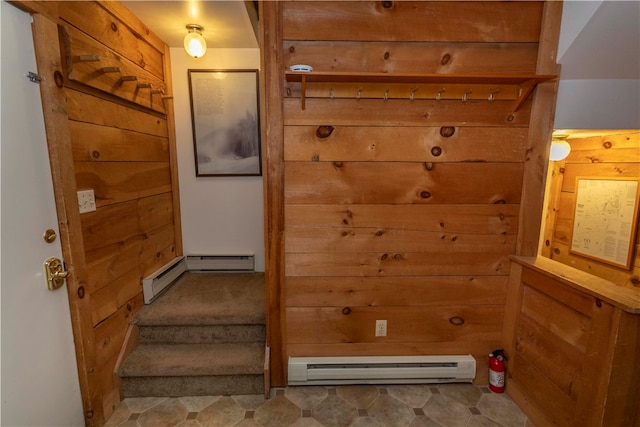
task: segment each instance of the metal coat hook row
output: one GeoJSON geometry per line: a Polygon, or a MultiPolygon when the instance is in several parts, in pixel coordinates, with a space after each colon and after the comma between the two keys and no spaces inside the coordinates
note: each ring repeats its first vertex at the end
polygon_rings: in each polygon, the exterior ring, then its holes
{"type": "Polygon", "coordinates": [[[437,91],[436,100],[436,101],[440,101],[441,100],[441,96],[442,92],[445,92],[446,90],[446,88],[442,88],[438,93],[437,91]]]}
{"type": "Polygon", "coordinates": [[[468,98],[467,100],[467,95],[471,93],[472,93],[472,89],[471,89],[468,91],[464,92],[463,96],[462,97],[462,103],[467,102],[468,98]]]}

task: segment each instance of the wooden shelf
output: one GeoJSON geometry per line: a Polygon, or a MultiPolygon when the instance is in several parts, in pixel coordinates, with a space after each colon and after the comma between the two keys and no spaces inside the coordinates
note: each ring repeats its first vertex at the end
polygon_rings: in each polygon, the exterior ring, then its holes
{"type": "Polygon", "coordinates": [[[515,74],[489,74],[485,75],[471,74],[433,74],[411,73],[360,73],[338,72],[299,72],[285,71],[285,81],[292,83],[301,83],[301,99],[302,109],[305,109],[306,97],[351,98],[411,99],[458,99],[465,101],[473,99],[502,100],[514,100],[513,110],[517,111],[538,84],[558,77],[554,75],[515,74]],[[335,86],[336,83],[343,87],[335,86]]]}

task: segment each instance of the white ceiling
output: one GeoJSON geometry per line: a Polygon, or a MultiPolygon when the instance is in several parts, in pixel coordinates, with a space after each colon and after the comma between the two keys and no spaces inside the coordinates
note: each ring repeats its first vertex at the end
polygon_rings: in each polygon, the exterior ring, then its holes
{"type": "Polygon", "coordinates": [[[121,2],[129,9],[162,40],[170,47],[182,47],[184,37],[187,33],[186,24],[197,24],[204,27],[203,35],[207,43],[208,48],[259,48],[244,2],[240,0],[233,1],[195,0],[171,1],[153,0],[133,1],[125,0],[121,2]]]}

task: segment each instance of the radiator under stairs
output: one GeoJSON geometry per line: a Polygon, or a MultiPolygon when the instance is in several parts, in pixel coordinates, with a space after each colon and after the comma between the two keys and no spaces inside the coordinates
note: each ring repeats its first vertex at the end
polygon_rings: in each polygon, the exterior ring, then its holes
{"type": "Polygon", "coordinates": [[[265,326],[264,303],[264,273],[202,273],[187,271],[180,276],[175,283],[149,305],[145,305],[137,314],[132,322],[138,337],[138,345],[119,367],[123,397],[146,397],[208,395],[240,395],[265,393],[265,326]]]}

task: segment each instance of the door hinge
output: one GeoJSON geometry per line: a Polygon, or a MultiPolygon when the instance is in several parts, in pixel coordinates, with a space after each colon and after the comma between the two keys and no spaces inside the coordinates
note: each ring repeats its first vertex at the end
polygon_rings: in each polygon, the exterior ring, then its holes
{"type": "Polygon", "coordinates": [[[26,76],[31,82],[36,83],[40,83],[42,80],[42,78],[36,73],[29,71],[26,76]]]}

